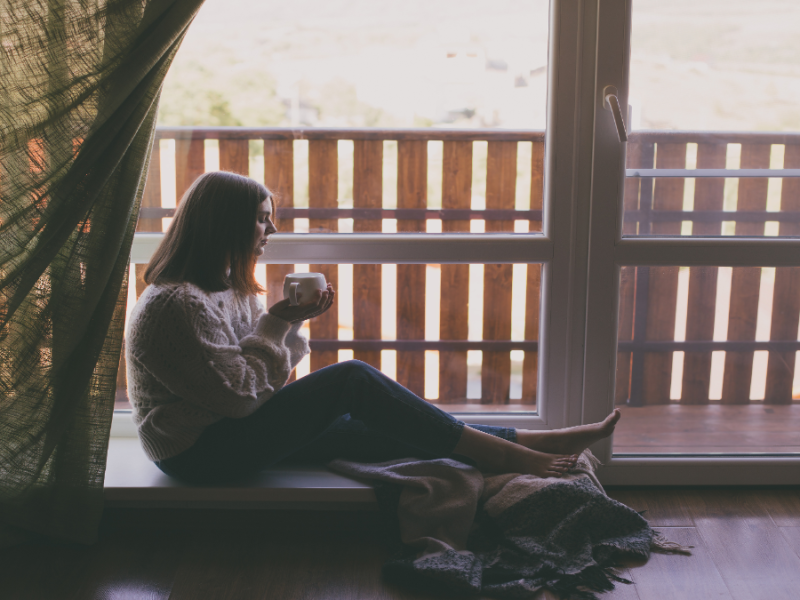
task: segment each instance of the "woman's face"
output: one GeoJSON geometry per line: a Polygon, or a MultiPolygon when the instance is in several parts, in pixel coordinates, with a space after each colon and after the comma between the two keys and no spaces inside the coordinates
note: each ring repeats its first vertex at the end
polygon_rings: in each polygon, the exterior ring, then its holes
{"type": "Polygon", "coordinates": [[[261,204],[258,211],[256,224],[255,245],[255,253],[257,257],[263,255],[269,236],[278,231],[273,223],[273,208],[271,198],[267,198],[261,204]]]}

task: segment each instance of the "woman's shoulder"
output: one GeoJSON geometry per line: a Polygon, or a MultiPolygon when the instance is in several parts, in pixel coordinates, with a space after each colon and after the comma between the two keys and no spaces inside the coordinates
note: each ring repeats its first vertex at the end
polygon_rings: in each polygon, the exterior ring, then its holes
{"type": "Polygon", "coordinates": [[[143,315],[148,314],[152,315],[165,312],[192,315],[209,311],[213,311],[214,307],[220,300],[215,297],[225,293],[217,292],[208,292],[189,282],[182,282],[178,283],[155,283],[148,286],[141,295],[137,303],[137,312],[143,315]]]}
{"type": "Polygon", "coordinates": [[[182,304],[187,301],[206,302],[208,298],[208,293],[191,283],[187,282],[174,283],[168,282],[163,283],[154,283],[147,286],[138,301],[147,305],[164,304],[182,304]]]}

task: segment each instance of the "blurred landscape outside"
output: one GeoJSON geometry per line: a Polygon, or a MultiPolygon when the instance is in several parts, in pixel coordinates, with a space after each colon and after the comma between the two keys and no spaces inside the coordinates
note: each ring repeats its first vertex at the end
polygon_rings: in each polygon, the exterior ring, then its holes
{"type": "MultiPolygon", "coordinates": [[[[549,11],[548,0],[413,0],[401,3],[354,0],[298,0],[291,2],[244,0],[207,0],[188,32],[163,86],[158,124],[162,126],[495,128],[544,130],[545,126],[549,11]]],[[[640,0],[634,1],[630,88],[629,129],[775,131],[800,130],[797,100],[800,95],[800,3],[780,0],[755,4],[741,0],[674,1],[640,0]]],[[[481,340],[483,265],[470,265],[469,340],[481,340]]],[[[427,266],[426,339],[438,339],[439,265],[427,266]]],[[[339,208],[352,207],[352,141],[339,141],[339,208]]],[[[162,140],[162,200],[165,207],[175,204],[174,140],[162,140]]],[[[307,142],[295,141],[295,207],[308,206],[307,142]]],[[[485,208],[486,143],[475,142],[472,209],[485,208]]],[[[429,142],[429,207],[441,206],[441,142],[429,142]]],[[[512,340],[524,340],[524,264],[514,271],[514,312],[512,340]]],[[[517,209],[530,207],[523,190],[530,189],[530,144],[519,144],[517,209]]],[[[383,339],[392,339],[393,265],[383,265],[383,339]]],[[[384,207],[391,207],[396,187],[396,142],[385,142],[384,207]]],[[[353,339],[352,292],[339,295],[339,339],[353,339]]],[[[480,398],[480,350],[469,355],[468,398],[480,398]]],[[[263,143],[250,142],[250,176],[263,181],[263,143]]],[[[512,402],[521,395],[522,350],[512,352],[512,402]]],[[[437,389],[438,365],[434,352],[426,352],[426,389],[437,389]]],[[[206,171],[219,168],[219,152],[216,140],[206,140],[206,171]]],[[[339,266],[340,290],[352,289],[352,265],[339,266]]],[[[383,351],[382,370],[394,376],[394,351],[383,351]]],[[[339,231],[352,231],[352,220],[341,219],[339,231]]],[[[295,219],[295,230],[302,233],[305,219],[295,219]]],[[[352,351],[341,350],[340,361],[352,357],[352,351]]],[[[306,360],[297,375],[309,372],[306,360]]],[[[473,231],[480,231],[479,221],[473,221],[473,231]]]]}
{"type": "MultiPolygon", "coordinates": [[[[165,82],[158,124],[207,126],[460,127],[545,128],[548,0],[410,0],[402,3],[359,0],[298,0],[291,2],[248,0],[207,0],[188,32],[165,82]]],[[[800,4],[791,0],[776,0],[754,3],[741,0],[634,0],[630,98],[634,129],[785,131],[800,129],[797,99],[800,95],[800,4]]]]}

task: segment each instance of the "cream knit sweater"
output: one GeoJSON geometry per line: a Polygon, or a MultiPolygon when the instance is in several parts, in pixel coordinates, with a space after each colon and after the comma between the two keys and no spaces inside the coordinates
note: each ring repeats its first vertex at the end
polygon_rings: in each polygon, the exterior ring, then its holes
{"type": "Polygon", "coordinates": [[[189,283],[148,286],[132,311],[126,338],[128,392],[140,439],[146,453],[152,461],[174,456],[193,446],[206,427],[226,417],[241,418],[252,414],[285,384],[292,370],[309,351],[307,339],[299,334],[301,323],[291,324],[266,312],[256,296],[243,296],[231,290],[208,293],[189,283]]]}

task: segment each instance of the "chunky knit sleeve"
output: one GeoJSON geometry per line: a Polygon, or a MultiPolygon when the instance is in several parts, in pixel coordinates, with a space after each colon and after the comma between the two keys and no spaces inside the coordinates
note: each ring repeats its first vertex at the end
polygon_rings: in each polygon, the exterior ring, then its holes
{"type": "MultiPolygon", "coordinates": [[[[300,333],[303,322],[292,324],[291,325],[284,339],[284,344],[289,351],[290,371],[294,369],[303,357],[310,353],[308,339],[300,333]]],[[[261,302],[254,296],[250,296],[250,309],[253,316],[253,321],[252,325],[255,330],[264,330],[267,324],[261,324],[261,320],[275,317],[269,316],[261,302]]],[[[258,339],[248,339],[246,343],[242,341],[243,346],[253,343],[258,346],[258,339]]]]}
{"type": "Polygon", "coordinates": [[[291,370],[293,350],[285,344],[291,328],[290,324],[269,314],[262,314],[254,331],[239,342],[223,314],[214,310],[201,295],[195,294],[186,286],[178,286],[153,298],[130,332],[134,359],[145,368],[174,395],[224,417],[239,418],[252,414],[277,390],[285,384],[291,370]]]}

